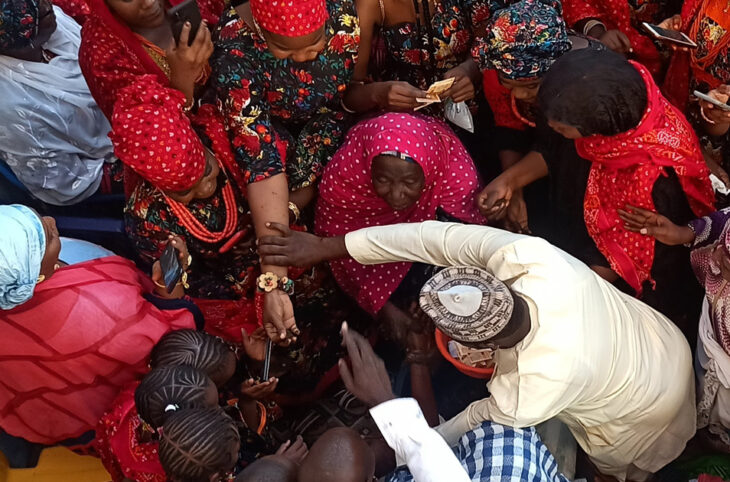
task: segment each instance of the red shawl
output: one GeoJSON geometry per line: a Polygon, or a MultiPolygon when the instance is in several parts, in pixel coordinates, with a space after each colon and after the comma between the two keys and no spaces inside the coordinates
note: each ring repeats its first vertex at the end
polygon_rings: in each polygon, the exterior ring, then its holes
{"type": "MultiPolygon", "coordinates": [[[[436,219],[437,208],[441,207],[446,213],[465,222],[483,224],[487,221],[476,209],[475,198],[481,187],[473,161],[451,129],[440,120],[417,114],[388,113],[360,123],[350,130],[345,142],[325,169],[319,191],[315,227],[319,234],[327,236],[341,235],[364,227],[431,220],[436,219]],[[371,167],[373,158],[387,151],[397,151],[408,155],[422,168],[425,178],[424,190],[418,202],[406,211],[394,211],[372,188],[371,167]]],[[[338,284],[366,310],[373,314],[378,312],[397,288],[410,269],[411,263],[394,263],[385,265],[363,266],[353,260],[340,260],[330,264],[338,284]]]]}
{"type": "Polygon", "coordinates": [[[153,289],[152,281],[136,269],[132,262],[116,255],[61,268],[49,279],[37,285],[32,300],[0,315],[0,427],[11,434],[36,443],[53,444],[65,439],[75,437],[95,428],[99,419],[109,408],[122,387],[146,371],[148,354],[161,336],[171,330],[195,327],[193,316],[186,309],[162,311],[142,297],[153,289]]]}
{"type": "Polygon", "coordinates": [[[512,107],[511,91],[505,87],[500,83],[497,71],[493,69],[489,69],[482,72],[484,95],[494,115],[494,119],[496,127],[501,127],[523,131],[527,129],[528,125],[521,120],[515,113],[512,107]]]}
{"type": "Polygon", "coordinates": [[[144,443],[140,442],[139,435],[143,429],[135,404],[134,395],[136,389],[139,385],[138,381],[130,384],[123,390],[114,402],[111,410],[102,417],[96,429],[96,437],[94,444],[104,466],[111,475],[113,482],[120,482],[126,478],[138,482],[166,482],[167,478],[159,460],[158,451],[159,443],[153,440],[144,443]]]}
{"type": "Polygon", "coordinates": [[[699,217],[713,211],[714,194],[709,179],[709,174],[696,136],[684,116],[663,97],[647,69],[637,63],[631,62],[641,74],[649,93],[647,110],[637,128],[612,137],[594,136],[575,140],[578,155],[592,162],[584,203],[584,215],[588,232],[615,272],[640,295],[644,281],[650,280],[654,256],[654,238],[625,230],[617,212],[628,204],[654,211],[652,189],[659,176],[666,175],[665,168],[672,168],[676,173],[693,211],[699,217]]]}
{"type": "MultiPolygon", "coordinates": [[[[690,78],[693,77],[700,82],[705,83],[712,89],[716,88],[730,80],[730,79],[719,79],[712,76],[705,67],[698,65],[691,52],[678,50],[673,55],[663,87],[664,93],[672,103],[683,111],[687,109],[690,93],[690,78]]],[[[700,0],[685,0],[681,14],[683,31],[691,37],[691,31],[694,23],[702,19],[697,18],[704,1],[700,0]]],[[[724,55],[727,55],[730,38],[730,33],[726,33],[724,37],[720,42],[724,44],[724,55]]],[[[700,59],[704,64],[711,65],[717,58],[717,51],[713,56],[700,59]]],[[[726,20],[725,28],[730,31],[730,21],[726,20]]]]}
{"type": "Polygon", "coordinates": [[[661,69],[661,62],[659,54],[652,40],[646,35],[634,28],[632,21],[632,12],[627,0],[565,0],[563,4],[565,21],[569,27],[573,27],[579,22],[586,19],[597,19],[604,23],[609,30],[614,29],[621,31],[628,37],[631,42],[635,57],[641,63],[648,67],[655,76],[661,69]]]}

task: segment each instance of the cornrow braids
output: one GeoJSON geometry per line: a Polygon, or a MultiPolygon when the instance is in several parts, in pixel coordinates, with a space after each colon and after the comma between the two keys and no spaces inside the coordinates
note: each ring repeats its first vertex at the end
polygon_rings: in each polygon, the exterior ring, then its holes
{"type": "Polygon", "coordinates": [[[208,408],[206,409],[186,409],[171,414],[165,422],[159,448],[160,461],[169,479],[175,482],[208,482],[211,476],[217,473],[222,476],[233,469],[237,462],[241,441],[235,422],[219,408],[208,408]]]}
{"type": "Polygon", "coordinates": [[[227,344],[218,338],[199,331],[188,329],[184,329],[170,332],[163,336],[152,350],[151,357],[151,367],[156,367],[166,365],[187,365],[199,369],[215,380],[231,351],[227,344]]]}
{"type": "Polygon", "coordinates": [[[201,371],[188,366],[163,366],[154,369],[145,376],[135,392],[135,403],[140,417],[147,423],[155,429],[161,426],[166,418],[170,413],[183,408],[201,408],[206,406],[206,395],[213,385],[213,381],[201,371]]]}

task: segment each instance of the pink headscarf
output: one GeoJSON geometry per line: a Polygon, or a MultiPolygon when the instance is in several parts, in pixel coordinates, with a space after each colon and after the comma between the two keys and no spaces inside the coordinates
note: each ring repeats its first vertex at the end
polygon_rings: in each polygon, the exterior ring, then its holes
{"type": "MultiPolygon", "coordinates": [[[[477,211],[475,198],[482,186],[472,159],[451,129],[442,121],[419,114],[388,113],[375,118],[363,121],[350,130],[345,142],[325,169],[319,190],[320,194],[317,206],[315,225],[318,234],[328,236],[341,235],[364,227],[435,220],[438,207],[448,214],[467,223],[484,224],[487,220],[477,211]],[[382,153],[396,151],[411,157],[422,168],[425,178],[424,190],[418,202],[408,210],[395,211],[374,192],[371,176],[372,160],[382,153]]],[[[408,273],[411,263],[396,263],[384,265],[364,266],[353,260],[331,261],[331,268],[338,283],[344,291],[356,299],[362,308],[373,314],[380,310],[408,273]]]]}

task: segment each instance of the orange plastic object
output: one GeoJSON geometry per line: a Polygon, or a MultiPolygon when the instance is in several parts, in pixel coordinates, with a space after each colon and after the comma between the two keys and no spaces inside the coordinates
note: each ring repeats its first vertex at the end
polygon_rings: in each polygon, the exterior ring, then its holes
{"type": "Polygon", "coordinates": [[[27,469],[10,469],[4,455],[0,452],[0,482],[107,482],[111,479],[99,459],[89,456],[80,456],[63,447],[51,447],[42,451],[37,467],[27,469]]]}
{"type": "Polygon", "coordinates": [[[448,350],[448,342],[452,340],[450,337],[442,332],[438,329],[435,330],[435,339],[437,347],[443,357],[453,365],[461,372],[471,377],[486,380],[490,379],[494,371],[494,367],[482,368],[473,367],[465,364],[451,356],[448,350]]]}

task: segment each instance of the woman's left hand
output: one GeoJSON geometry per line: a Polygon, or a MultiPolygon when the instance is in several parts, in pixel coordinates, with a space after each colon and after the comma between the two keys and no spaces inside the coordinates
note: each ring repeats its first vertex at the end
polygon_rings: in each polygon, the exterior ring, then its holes
{"type": "Polygon", "coordinates": [[[278,289],[265,294],[263,314],[263,324],[267,334],[273,342],[285,346],[287,346],[295,341],[300,332],[296,324],[292,303],[288,294],[278,289]]]}
{"type": "MultiPolygon", "coordinates": [[[[730,124],[730,111],[724,110],[710,103],[700,99],[700,106],[705,117],[715,124],[721,125],[730,124]]],[[[730,97],[730,85],[723,85],[711,91],[707,95],[723,103],[726,103],[730,97]]]]}
{"type": "Polygon", "coordinates": [[[444,79],[453,78],[455,79],[454,84],[445,92],[440,96],[441,100],[450,99],[455,103],[471,100],[475,95],[475,88],[472,80],[468,72],[460,65],[446,72],[444,75],[444,79]]]}

